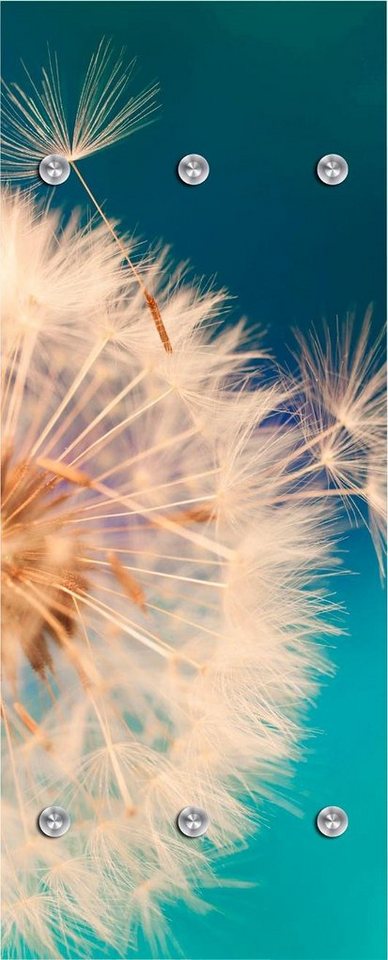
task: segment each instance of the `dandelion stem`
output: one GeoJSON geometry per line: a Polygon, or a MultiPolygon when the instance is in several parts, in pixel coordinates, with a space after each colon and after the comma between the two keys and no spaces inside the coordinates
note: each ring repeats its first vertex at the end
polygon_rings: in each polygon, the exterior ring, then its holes
{"type": "MultiPolygon", "coordinates": [[[[160,571],[144,568],[125,565],[123,569],[137,573],[166,578],[189,583],[200,584],[203,586],[225,589],[226,588],[226,584],[220,581],[204,580],[200,578],[195,578],[176,574],[172,574],[164,571],[160,571]]],[[[98,566],[110,567],[110,564],[104,561],[92,560],[85,557],[76,557],[77,561],[98,566]]]]}
{"type": "Polygon", "coordinates": [[[112,410],[119,403],[145,378],[147,371],[141,371],[125,388],[106,405],[103,409],[74,440],[71,444],[67,446],[63,452],[58,458],[59,462],[61,460],[83,440],[93,428],[99,424],[112,410]]]}
{"type": "Polygon", "coordinates": [[[366,488],[351,488],[351,489],[337,487],[339,488],[315,489],[310,489],[292,492],[275,498],[272,502],[281,502],[292,499],[308,499],[321,498],[329,496],[342,496],[357,497],[366,495],[366,488]]]}
{"type": "MultiPolygon", "coordinates": [[[[152,518],[153,523],[171,532],[192,542],[201,547],[204,547],[211,552],[230,560],[233,552],[230,548],[205,536],[183,528],[180,524],[159,514],[154,514],[152,518]]],[[[125,496],[120,500],[124,505],[130,507],[139,514],[143,516],[144,508],[131,498],[125,496]]],[[[93,488],[104,494],[110,499],[117,500],[117,495],[106,486],[95,482],[93,488]]]]}
{"type": "Polygon", "coordinates": [[[39,438],[33,447],[31,453],[32,458],[41,446],[55,424],[83,381],[85,377],[105,345],[107,341],[103,340],[93,347],[91,352],[85,361],[78,374],[75,378],[71,386],[61,402],[56,409],[53,415],[42,432],[39,438]]]}
{"type": "MultiPolygon", "coordinates": [[[[113,551],[117,554],[134,555],[138,556],[143,555],[156,558],[163,560],[179,561],[179,563],[189,563],[203,565],[221,566],[224,565],[224,561],[206,559],[202,557],[198,557],[172,554],[157,553],[148,549],[128,549],[115,547],[113,551]]],[[[106,553],[106,547],[88,544],[88,551],[106,553]]]]}
{"type": "Polygon", "coordinates": [[[162,319],[161,313],[156,300],[149,292],[145,286],[138,271],[129,256],[121,239],[106,216],[75,163],[71,160],[71,165],[78,177],[81,183],[110,232],[112,236],[118,245],[123,257],[128,264],[137,282],[143,293],[159,336],[166,352],[172,353],[172,348],[170,340],[162,319]]]}
{"type": "Polygon", "coordinates": [[[10,400],[7,420],[4,429],[4,436],[12,435],[16,425],[22,404],[23,396],[30,363],[36,341],[34,335],[30,334],[24,341],[21,351],[21,355],[15,381],[10,400]]]}
{"type": "MultiPolygon", "coordinates": [[[[194,480],[201,479],[205,477],[217,475],[220,471],[219,467],[209,470],[183,476],[178,479],[165,483],[147,487],[131,492],[131,496],[135,496],[147,494],[182,484],[187,484],[194,480]]],[[[108,501],[104,500],[89,505],[80,507],[78,511],[74,511],[74,513],[82,511],[83,513],[103,507],[108,501]]],[[[181,501],[177,504],[162,504],[161,507],[174,506],[195,501],[181,501]]],[[[212,499],[211,495],[206,495],[200,498],[196,498],[196,501],[203,500],[212,499]]],[[[151,507],[150,509],[157,509],[160,507],[151,507]]]]}
{"type": "Polygon", "coordinates": [[[198,433],[197,427],[191,427],[181,432],[141,451],[137,454],[122,462],[116,464],[95,478],[97,482],[104,480],[118,471],[136,464],[144,459],[170,447],[181,441],[190,439],[198,433]]]}
{"type": "MultiPolygon", "coordinates": [[[[141,507],[141,514],[146,515],[157,510],[169,509],[173,507],[181,506],[190,504],[207,502],[215,499],[215,495],[204,495],[199,497],[163,503],[155,506],[145,507],[141,507]]],[[[125,516],[133,516],[139,514],[139,509],[135,509],[130,511],[127,510],[122,513],[103,513],[90,517],[84,517],[79,520],[80,523],[88,522],[97,519],[101,519],[125,516]]],[[[122,503],[126,495],[115,495],[112,502],[122,503]]],[[[110,501],[103,501],[103,504],[95,503],[94,508],[99,509],[110,501]]],[[[89,485],[95,486],[91,480],[89,485]]]]}
{"type": "Polygon", "coordinates": [[[2,391],[2,395],[1,406],[5,411],[8,398],[8,394],[13,380],[14,372],[16,364],[18,357],[22,335],[23,334],[19,333],[16,338],[15,344],[13,350],[12,361],[10,358],[9,366],[8,370],[6,367],[6,376],[4,385],[4,389],[2,391]]]}
{"type": "Polygon", "coordinates": [[[72,466],[79,462],[90,459],[90,453],[98,447],[105,445],[113,435],[116,435],[120,432],[130,423],[164,399],[172,393],[173,388],[169,387],[168,389],[149,402],[132,413],[98,438],[76,457],[69,465],[72,466]]]}
{"type": "MultiPolygon", "coordinates": [[[[96,371],[91,379],[89,384],[84,385],[80,396],[72,405],[66,416],[62,417],[55,433],[51,437],[48,446],[45,447],[45,454],[50,453],[58,442],[65,436],[72,425],[77,422],[77,416],[87,409],[95,394],[101,390],[101,375],[96,371]]],[[[29,450],[31,445],[30,443],[27,448],[29,450]]]]}

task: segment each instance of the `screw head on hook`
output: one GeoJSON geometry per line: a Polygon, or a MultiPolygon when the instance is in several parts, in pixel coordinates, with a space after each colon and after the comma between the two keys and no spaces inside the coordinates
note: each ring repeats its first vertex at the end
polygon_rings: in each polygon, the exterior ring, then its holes
{"type": "Polygon", "coordinates": [[[44,182],[52,186],[56,186],[65,182],[70,175],[71,169],[70,165],[65,156],[53,154],[43,158],[39,165],[39,175],[44,182]]]}
{"type": "Polygon", "coordinates": [[[62,807],[56,806],[51,806],[44,809],[40,814],[38,820],[38,824],[41,832],[47,836],[53,838],[62,836],[69,830],[71,823],[69,814],[62,807]]]}
{"type": "Polygon", "coordinates": [[[316,820],[317,826],[320,833],[329,838],[334,838],[342,835],[347,830],[348,824],[348,817],[346,813],[342,808],[335,806],[329,806],[322,809],[318,814],[316,820]]]}
{"type": "Polygon", "coordinates": [[[178,174],[181,180],[189,186],[202,184],[206,180],[209,175],[210,169],[208,162],[203,156],[195,154],[190,154],[183,157],[178,164],[178,174]]]}
{"type": "Polygon", "coordinates": [[[331,186],[340,184],[345,180],[348,175],[348,166],[347,162],[342,156],[334,154],[330,154],[321,158],[317,165],[317,174],[320,180],[327,185],[331,186]]]}
{"type": "Polygon", "coordinates": [[[196,806],[188,806],[181,810],[177,819],[177,825],[180,832],[189,837],[200,837],[206,833],[209,825],[209,817],[205,810],[196,806]]]}

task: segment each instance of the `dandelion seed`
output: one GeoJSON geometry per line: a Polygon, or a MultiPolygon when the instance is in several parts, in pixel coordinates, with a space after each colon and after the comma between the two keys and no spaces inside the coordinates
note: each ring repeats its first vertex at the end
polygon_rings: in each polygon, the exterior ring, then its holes
{"type": "Polygon", "coordinates": [[[159,336],[167,352],[171,352],[171,343],[156,300],[143,283],[140,272],[134,264],[124,243],[107,217],[78,168],[76,162],[112,145],[133,133],[147,122],[156,108],[155,99],[158,89],[157,85],[151,86],[138,96],[124,99],[134,63],[125,66],[121,57],[115,61],[110,43],[102,40],[88,67],[81,93],[72,133],[70,132],[63,103],[57,58],[49,55],[48,69],[42,69],[42,86],[40,92],[25,67],[30,86],[29,96],[16,83],[10,87],[5,84],[5,95],[3,109],[2,162],[2,177],[8,181],[36,180],[40,163],[48,155],[62,155],[72,167],[100,216],[110,231],[142,292],[159,336]]]}
{"type": "Polygon", "coordinates": [[[6,180],[35,179],[40,161],[48,154],[61,154],[71,163],[80,160],[127,137],[149,121],[156,108],[155,99],[159,88],[155,83],[139,95],[128,97],[127,91],[135,61],[128,65],[123,61],[123,51],[119,58],[115,59],[110,42],[103,39],[90,61],[83,84],[72,130],[69,129],[63,102],[59,68],[57,58],[49,53],[48,68],[43,68],[41,90],[37,86],[25,67],[30,89],[28,94],[16,84],[9,86],[4,84],[7,95],[4,99],[3,176],[6,180]]]}
{"type": "MultiPolygon", "coordinates": [[[[384,513],[381,494],[374,496],[373,491],[377,489],[377,475],[384,473],[384,454],[386,434],[386,366],[381,360],[381,348],[382,334],[370,347],[371,307],[364,318],[359,337],[355,338],[353,319],[348,317],[341,331],[337,326],[335,339],[326,328],[324,345],[314,336],[310,345],[299,337],[302,350],[301,369],[305,399],[302,410],[307,447],[313,442],[312,457],[308,469],[311,475],[322,478],[328,494],[338,494],[345,498],[347,511],[360,512],[357,502],[358,498],[368,502],[376,547],[379,539],[377,532],[384,513]]],[[[307,494],[314,495],[314,489],[307,494]]]]}

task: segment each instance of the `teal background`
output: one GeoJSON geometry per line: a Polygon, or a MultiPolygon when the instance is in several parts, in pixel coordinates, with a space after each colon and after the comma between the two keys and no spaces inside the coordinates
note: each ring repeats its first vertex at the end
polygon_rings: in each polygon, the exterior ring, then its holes
{"type": "MultiPolygon", "coordinates": [[[[116,47],[126,44],[129,59],[138,56],[135,90],[158,78],[161,108],[155,122],[129,140],[80,164],[95,194],[124,227],[151,241],[161,238],[171,243],[176,260],[189,258],[197,275],[213,275],[235,295],[232,318],[241,313],[267,329],[266,340],[280,360],[289,362],[293,327],[306,328],[354,309],[360,321],[369,302],[373,300],[375,330],[383,323],[385,307],[385,4],[381,2],[142,2],[6,2],[3,6],[3,76],[22,83],[21,57],[36,76],[46,57],[47,42],[58,52],[69,106],[73,110],[81,73],[102,35],[111,36],[116,47]],[[212,168],[208,181],[194,192],[181,184],[174,173],[179,158],[190,151],[205,154],[212,168]],[[349,178],[336,190],[323,187],[313,173],[318,158],[330,151],[345,155],[349,164],[349,178]]],[[[309,721],[317,735],[308,744],[305,761],[298,766],[290,795],[304,816],[298,818],[277,805],[265,809],[267,824],[246,851],[226,864],[221,875],[255,883],[251,889],[212,890],[205,895],[217,910],[203,919],[178,906],[170,913],[174,932],[185,956],[197,960],[377,960],[385,958],[385,780],[385,604],[373,551],[366,532],[358,530],[348,537],[346,563],[353,573],[336,579],[336,592],[348,611],[344,619],[347,634],[332,651],[338,674],[325,685],[309,721]],[[317,810],[332,803],[345,807],[351,823],[346,834],[333,845],[313,828],[317,810]]],[[[86,204],[82,190],[74,177],[57,192],[61,204],[86,204]]],[[[149,957],[147,945],[140,942],[137,959],[149,957]]],[[[97,944],[93,956],[102,956],[97,944]]]]}

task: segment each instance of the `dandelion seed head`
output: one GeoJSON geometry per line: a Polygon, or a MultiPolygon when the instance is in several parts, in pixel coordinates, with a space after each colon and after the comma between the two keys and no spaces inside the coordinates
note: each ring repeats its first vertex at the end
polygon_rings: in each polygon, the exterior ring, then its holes
{"type": "Polygon", "coordinates": [[[137,96],[128,96],[127,88],[135,63],[125,63],[124,52],[116,60],[109,41],[102,40],[87,68],[72,129],[69,128],[64,106],[57,58],[49,52],[47,66],[42,69],[40,84],[34,81],[25,67],[29,96],[18,84],[4,85],[2,150],[3,154],[2,177],[7,180],[13,179],[30,181],[37,178],[37,172],[40,161],[46,156],[52,154],[62,155],[72,163],[108,147],[131,134],[149,121],[156,108],[157,85],[153,84],[137,96]]]}

